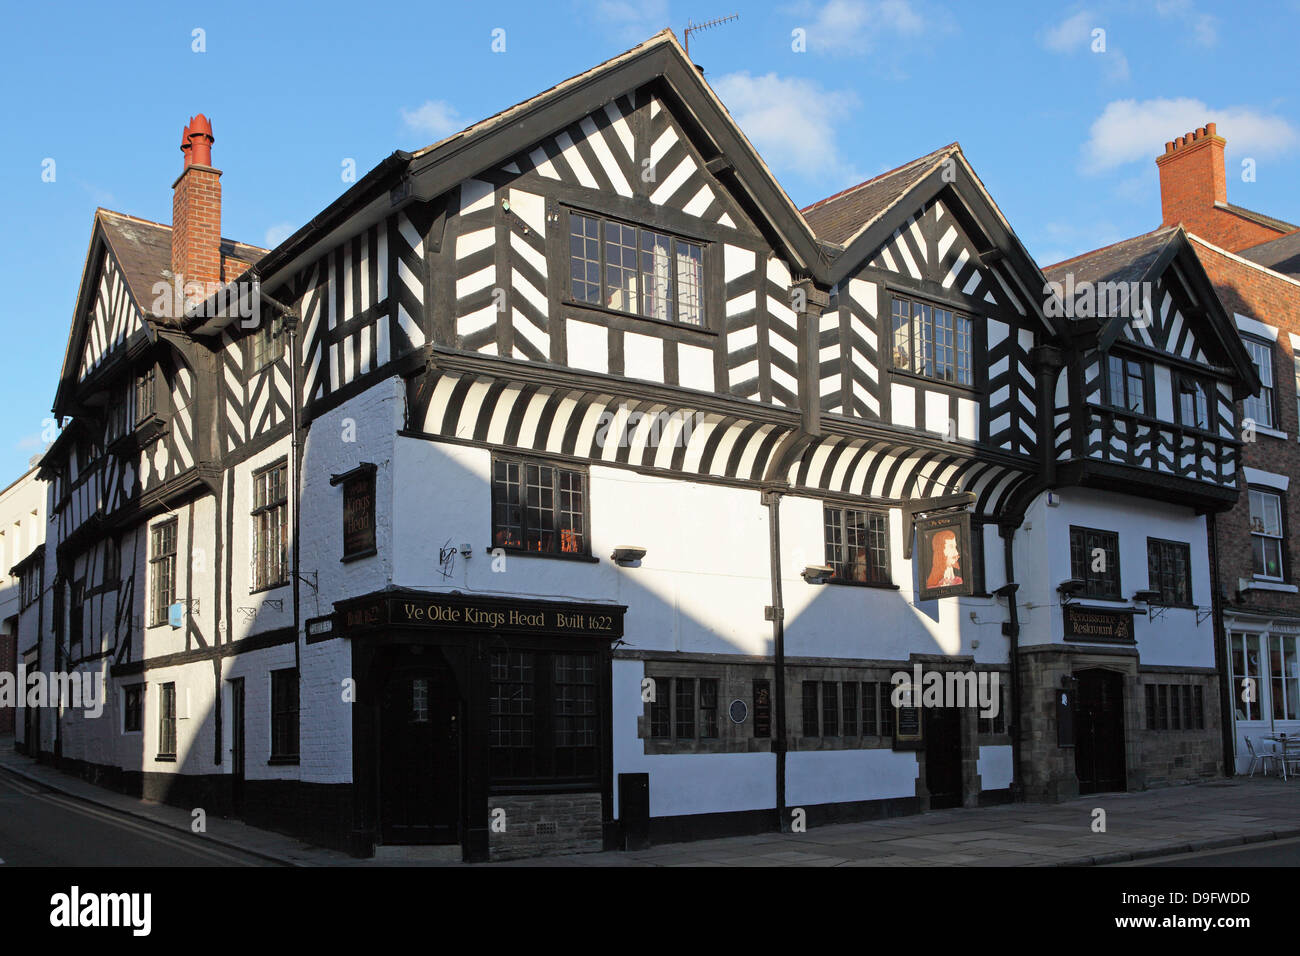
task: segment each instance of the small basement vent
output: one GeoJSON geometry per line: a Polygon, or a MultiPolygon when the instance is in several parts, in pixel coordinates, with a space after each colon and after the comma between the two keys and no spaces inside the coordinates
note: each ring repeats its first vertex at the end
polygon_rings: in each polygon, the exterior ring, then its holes
{"type": "Polygon", "coordinates": [[[557,824],[554,822],[538,822],[536,825],[536,834],[539,836],[548,836],[557,834],[557,824]]]}

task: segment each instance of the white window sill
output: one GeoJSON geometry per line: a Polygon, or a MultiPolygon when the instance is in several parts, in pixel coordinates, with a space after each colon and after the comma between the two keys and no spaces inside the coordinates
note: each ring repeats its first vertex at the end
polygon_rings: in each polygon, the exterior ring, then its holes
{"type": "Polygon", "coordinates": [[[1254,424],[1254,433],[1282,439],[1289,439],[1288,433],[1257,424],[1254,424]]]}
{"type": "Polygon", "coordinates": [[[1288,593],[1300,593],[1300,588],[1295,585],[1278,582],[1263,580],[1246,581],[1240,589],[1243,593],[1250,590],[1257,590],[1274,591],[1288,593]]]}

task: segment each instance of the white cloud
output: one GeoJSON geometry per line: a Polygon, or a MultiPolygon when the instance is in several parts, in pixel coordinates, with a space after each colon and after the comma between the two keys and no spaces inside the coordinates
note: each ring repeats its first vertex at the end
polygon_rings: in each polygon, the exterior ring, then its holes
{"type": "Polygon", "coordinates": [[[930,21],[908,0],[831,0],[819,9],[806,4],[799,8],[800,12],[813,18],[805,24],[798,24],[806,29],[809,48],[817,52],[863,54],[874,48],[879,40],[886,40],[891,36],[919,36],[947,26],[939,21],[930,21]]]}
{"type": "Polygon", "coordinates": [[[842,155],[837,140],[837,124],[847,122],[847,113],[859,103],[851,92],[825,90],[814,81],[796,77],[781,77],[774,73],[754,77],[746,71],[724,75],[712,83],[713,87],[747,137],[774,170],[794,173],[818,184],[848,184],[857,174],[851,163],[842,155]]]}
{"type": "Polygon", "coordinates": [[[1095,18],[1090,11],[1084,10],[1068,18],[1056,26],[1047,30],[1042,38],[1043,45],[1049,50],[1059,53],[1073,53],[1088,49],[1091,39],[1091,31],[1096,27],[1095,18]]]}
{"type": "Polygon", "coordinates": [[[1157,13],[1163,18],[1181,21],[1191,33],[1194,44],[1204,47],[1213,47],[1217,42],[1218,36],[1217,32],[1218,22],[1217,17],[1197,11],[1191,0],[1157,0],[1156,7],[1157,13]]]}
{"type": "Polygon", "coordinates": [[[1246,107],[1212,109],[1200,100],[1190,98],[1158,99],[1142,100],[1126,99],[1110,102],[1090,127],[1090,136],[1083,149],[1082,167],[1085,172],[1098,173],[1133,162],[1149,162],[1162,151],[1165,142],[1212,122],[1217,124],[1219,134],[1227,139],[1233,153],[1256,156],[1275,155],[1292,146],[1298,139],[1296,129],[1283,118],[1246,107]]]}
{"type": "Polygon", "coordinates": [[[295,232],[295,226],[289,222],[282,222],[273,225],[267,229],[264,237],[263,246],[269,249],[273,249],[295,232]]]}
{"type": "Polygon", "coordinates": [[[401,109],[402,120],[409,129],[424,135],[433,141],[439,140],[466,127],[467,123],[452,105],[442,100],[429,100],[414,110],[401,109]]]}

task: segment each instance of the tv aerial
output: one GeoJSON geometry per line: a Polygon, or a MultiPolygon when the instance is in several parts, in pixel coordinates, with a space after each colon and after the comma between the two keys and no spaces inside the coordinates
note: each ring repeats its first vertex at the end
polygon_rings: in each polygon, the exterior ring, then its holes
{"type": "Polygon", "coordinates": [[[684,49],[689,58],[689,42],[691,33],[704,31],[738,19],[740,14],[735,14],[717,18],[700,23],[695,23],[689,19],[683,35],[684,41],[684,49]]]}

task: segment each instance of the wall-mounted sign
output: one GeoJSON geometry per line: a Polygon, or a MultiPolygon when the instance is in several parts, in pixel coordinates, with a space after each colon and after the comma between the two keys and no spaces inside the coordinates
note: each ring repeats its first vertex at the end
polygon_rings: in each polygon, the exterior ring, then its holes
{"type": "Polygon", "coordinates": [[[333,615],[327,615],[306,620],[305,624],[306,634],[306,642],[310,644],[330,639],[335,635],[333,615]]]}
{"type": "Polygon", "coordinates": [[[729,706],[729,715],[734,724],[742,724],[747,719],[748,711],[748,706],[742,699],[734,699],[729,706]]]}
{"type": "Polygon", "coordinates": [[[914,558],[918,576],[918,600],[972,595],[974,586],[975,571],[972,561],[970,513],[963,511],[923,518],[916,520],[917,547],[914,558]]]}
{"type": "Polygon", "coordinates": [[[372,464],[364,463],[359,467],[346,474],[332,477],[332,483],[341,483],[343,487],[343,561],[374,554],[377,550],[375,512],[376,487],[375,483],[376,467],[372,464]]]}
{"type": "Polygon", "coordinates": [[[476,598],[460,595],[432,595],[421,593],[400,593],[374,597],[340,608],[338,616],[343,629],[348,631],[384,627],[408,627],[426,629],[550,634],[560,636],[588,636],[614,639],[622,636],[625,607],[589,604],[561,604],[493,598],[476,598]]]}
{"type": "Polygon", "coordinates": [[[1130,644],[1135,642],[1132,609],[1088,607],[1070,603],[1063,608],[1065,640],[1085,641],[1099,643],[1111,643],[1130,644]]]}

